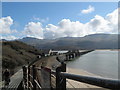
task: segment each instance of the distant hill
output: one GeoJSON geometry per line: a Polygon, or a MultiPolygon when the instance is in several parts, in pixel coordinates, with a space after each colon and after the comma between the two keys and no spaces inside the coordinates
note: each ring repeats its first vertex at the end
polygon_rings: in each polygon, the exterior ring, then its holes
{"type": "Polygon", "coordinates": [[[0,41],[4,41],[3,42],[8,40],[3,39],[0,39],[0,41]]]}
{"type": "Polygon", "coordinates": [[[37,55],[41,53],[42,52],[38,50],[32,46],[31,46],[19,41],[7,41],[5,42],[5,41],[0,43],[2,43],[2,65],[3,69],[6,68],[13,69],[19,66],[26,65],[27,63],[32,61],[35,60],[36,56],[37,55]]]}
{"type": "Polygon", "coordinates": [[[118,47],[118,35],[116,34],[91,34],[93,35],[88,35],[84,37],[66,37],[54,39],[39,39],[28,37],[21,39],[18,40],[24,42],[30,45],[32,45],[40,49],[54,49],[58,50],[65,49],[117,49],[118,47]]]}

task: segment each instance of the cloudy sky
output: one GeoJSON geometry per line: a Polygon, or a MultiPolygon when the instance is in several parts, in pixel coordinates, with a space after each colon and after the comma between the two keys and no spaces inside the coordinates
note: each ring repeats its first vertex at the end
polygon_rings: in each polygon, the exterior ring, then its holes
{"type": "Polygon", "coordinates": [[[0,18],[0,37],[3,39],[11,40],[26,37],[33,37],[41,39],[46,38],[53,38],[51,39],[62,37],[82,37],[86,35],[98,33],[105,33],[114,34],[118,33],[118,3],[116,2],[98,2],[74,2],[76,3],[70,2],[72,3],[64,2],[63,3],[57,2],[53,3],[53,2],[46,3],[40,2],[32,3],[34,2],[20,2],[13,2],[9,3],[7,2],[5,3],[6,2],[2,3],[2,18],[0,18]]]}

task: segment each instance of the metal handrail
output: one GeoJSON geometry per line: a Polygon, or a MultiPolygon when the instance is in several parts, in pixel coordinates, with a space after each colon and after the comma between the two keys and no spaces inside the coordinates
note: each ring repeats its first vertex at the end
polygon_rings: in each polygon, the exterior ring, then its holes
{"type": "Polygon", "coordinates": [[[52,70],[51,69],[51,74],[56,75],[56,71],[52,70]]]}
{"type": "Polygon", "coordinates": [[[30,74],[28,75],[32,78],[34,77],[30,74]]]}
{"type": "Polygon", "coordinates": [[[34,67],[36,68],[35,69],[40,70],[42,69],[38,67],[34,67]]]}
{"type": "Polygon", "coordinates": [[[31,87],[33,88],[32,82],[30,81],[28,81],[31,87]]]}
{"type": "MultiPolygon", "coordinates": [[[[36,79],[34,79],[34,81],[39,88],[41,88],[40,84],[38,83],[36,79]]],[[[34,77],[30,74],[28,75],[32,78],[34,77]]]]}
{"type": "MultiPolygon", "coordinates": [[[[64,79],[64,78],[73,80],[85,83],[92,85],[93,85],[105,88],[110,89],[120,89],[119,85],[120,87],[120,80],[116,80],[108,79],[100,77],[93,77],[89,76],[77,75],[64,72],[59,72],[55,73],[57,72],[53,70],[51,70],[51,74],[53,74],[50,76],[56,77],[56,73],[59,77],[60,75],[61,80],[64,79]]],[[[41,86],[36,79],[33,79],[35,83],[36,83],[39,88],[43,88],[41,86]]],[[[34,77],[30,74],[28,75],[32,78],[34,77]]],[[[37,69],[41,69],[39,68],[34,68],[37,69]]]]}
{"type": "Polygon", "coordinates": [[[95,77],[86,76],[78,75],[71,74],[62,72],[61,71],[60,76],[62,76],[64,78],[70,79],[85,83],[98,86],[101,87],[111,89],[120,89],[120,80],[113,80],[101,78],[95,77]]]}
{"type": "Polygon", "coordinates": [[[34,80],[37,85],[40,89],[42,88],[38,82],[36,81],[38,80],[34,80]]]}

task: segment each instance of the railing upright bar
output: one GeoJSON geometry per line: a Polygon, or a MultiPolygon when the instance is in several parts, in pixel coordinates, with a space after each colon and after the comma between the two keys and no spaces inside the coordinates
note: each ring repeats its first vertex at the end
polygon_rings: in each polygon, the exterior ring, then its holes
{"type": "MultiPolygon", "coordinates": [[[[27,67],[25,66],[21,67],[23,68],[23,83],[26,87],[27,85],[27,67]]],[[[26,89],[25,86],[24,89],[26,89]]]]}
{"type": "Polygon", "coordinates": [[[38,80],[34,80],[37,85],[39,88],[40,90],[42,88],[38,82],[36,81],[38,80]]]}
{"type": "Polygon", "coordinates": [[[29,81],[29,85],[31,86],[28,86],[33,88],[33,86],[31,82],[32,81],[29,81]]]}
{"type": "Polygon", "coordinates": [[[32,66],[33,74],[33,90],[36,90],[36,84],[34,80],[36,80],[36,72],[35,65],[32,66]]]}
{"type": "Polygon", "coordinates": [[[66,90],[66,78],[62,78],[60,75],[60,72],[66,72],[66,64],[64,63],[62,63],[62,65],[56,69],[56,89],[59,90],[66,90]]]}
{"type": "Polygon", "coordinates": [[[28,65],[28,89],[30,86],[30,82],[29,84],[30,79],[30,75],[29,77],[30,73],[30,67],[28,65]]]}

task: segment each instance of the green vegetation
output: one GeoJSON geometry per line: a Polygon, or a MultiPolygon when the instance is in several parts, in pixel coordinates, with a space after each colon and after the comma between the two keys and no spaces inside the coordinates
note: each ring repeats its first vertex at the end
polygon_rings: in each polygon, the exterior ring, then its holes
{"type": "Polygon", "coordinates": [[[28,64],[29,61],[29,63],[35,60],[37,55],[41,54],[41,51],[36,49],[32,46],[31,46],[19,41],[7,41],[9,42],[4,41],[6,42],[1,42],[2,44],[2,65],[3,69],[5,68],[14,69],[20,66],[22,66],[28,64]]]}

